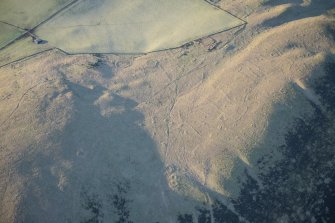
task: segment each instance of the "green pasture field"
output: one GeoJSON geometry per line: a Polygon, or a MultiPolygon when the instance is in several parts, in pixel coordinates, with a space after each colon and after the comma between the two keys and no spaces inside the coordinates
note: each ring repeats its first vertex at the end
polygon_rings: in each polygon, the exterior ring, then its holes
{"type": "Polygon", "coordinates": [[[0,22],[0,48],[6,45],[7,43],[16,38],[21,34],[23,33],[23,31],[14,27],[0,22]]]}
{"type": "Polygon", "coordinates": [[[37,45],[33,43],[31,37],[26,37],[15,42],[15,44],[12,44],[5,48],[1,50],[0,51],[0,67],[9,63],[26,58],[27,57],[46,50],[51,49],[51,47],[47,44],[37,45]]]}
{"type": "Polygon", "coordinates": [[[36,26],[42,21],[46,19],[55,12],[62,8],[65,5],[71,2],[73,0],[0,0],[0,20],[17,26],[26,29],[30,29],[36,26]]]}
{"type": "Polygon", "coordinates": [[[48,41],[52,45],[70,53],[144,53],[178,47],[192,40],[223,31],[244,24],[244,22],[228,13],[211,5],[203,0],[134,0],[130,1],[118,0],[83,0],[78,2],[43,25],[37,30],[37,34],[48,41]]]}

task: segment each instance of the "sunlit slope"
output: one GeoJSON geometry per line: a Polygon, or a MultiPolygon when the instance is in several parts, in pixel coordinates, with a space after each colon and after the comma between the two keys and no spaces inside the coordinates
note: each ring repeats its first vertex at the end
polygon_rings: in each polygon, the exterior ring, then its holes
{"type": "MultiPolygon", "coordinates": [[[[71,1],[72,0],[0,0],[0,21],[4,21],[8,23],[13,24],[22,28],[26,28],[27,29],[32,28],[47,18],[55,12],[71,1]]],[[[2,28],[1,31],[2,34],[2,28]]]]}
{"type": "Polygon", "coordinates": [[[102,0],[98,1],[92,0],[85,0],[79,2],[68,10],[61,14],[42,26],[36,33],[50,43],[70,53],[137,53],[154,51],[177,47],[191,40],[222,31],[243,24],[244,22],[224,11],[214,7],[202,0],[186,0],[182,1],[176,0],[140,0],[128,1],[116,0],[112,1],[102,0]]]}

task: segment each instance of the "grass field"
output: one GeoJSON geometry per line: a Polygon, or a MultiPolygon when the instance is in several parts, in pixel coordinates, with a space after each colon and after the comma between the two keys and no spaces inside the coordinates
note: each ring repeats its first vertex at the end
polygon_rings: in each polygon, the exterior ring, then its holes
{"type": "Polygon", "coordinates": [[[37,34],[53,45],[71,53],[143,53],[177,47],[198,38],[226,30],[233,27],[243,24],[244,22],[224,11],[214,7],[202,0],[186,0],[182,1],[176,0],[138,0],[130,1],[116,0],[112,1],[102,0],[84,0],[77,3],[66,11],[58,15],[53,19],[46,23],[37,30],[37,34]]]}
{"type": "Polygon", "coordinates": [[[33,43],[31,38],[27,37],[19,40],[0,51],[0,67],[11,62],[23,59],[27,57],[43,51],[47,50],[51,48],[48,44],[37,45],[33,43]]]}
{"type": "Polygon", "coordinates": [[[0,22],[0,47],[1,47],[5,45],[13,39],[14,39],[19,36],[22,32],[22,31],[16,28],[6,24],[0,22]]]}
{"type": "MultiPolygon", "coordinates": [[[[51,15],[56,12],[67,4],[73,0],[0,0],[0,48],[2,47],[22,34],[24,31],[23,29],[29,29],[33,28],[49,17],[51,15]],[[18,28],[15,28],[15,26],[22,28],[22,30],[18,28]],[[12,24],[13,26],[8,25],[4,23],[12,24]]],[[[4,64],[3,57],[0,61],[0,64],[4,64]]],[[[1,54],[3,55],[3,51],[1,54]]],[[[13,53],[16,54],[16,52],[13,53]]]]}
{"type": "MultiPolygon", "coordinates": [[[[72,0],[0,0],[0,21],[4,21],[11,24],[27,29],[32,28],[50,16],[50,15],[58,10],[71,1],[72,0]]],[[[2,34],[2,28],[1,31],[2,34]]]]}

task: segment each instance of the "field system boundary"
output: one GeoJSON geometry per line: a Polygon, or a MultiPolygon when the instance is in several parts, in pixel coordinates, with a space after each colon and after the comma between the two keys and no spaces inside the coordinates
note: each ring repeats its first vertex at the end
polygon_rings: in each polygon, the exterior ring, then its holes
{"type": "MultiPolygon", "coordinates": [[[[108,52],[104,53],[90,52],[85,52],[71,53],[57,47],[53,47],[15,60],[2,65],[0,65],[0,69],[6,66],[19,62],[31,59],[34,57],[49,51],[56,50],[61,52],[66,55],[88,55],[92,54],[111,55],[117,55],[121,56],[132,55],[146,55],[151,53],[155,53],[169,50],[173,50],[178,49],[183,47],[189,43],[203,39],[208,38],[214,35],[226,32],[241,27],[237,32],[243,30],[248,23],[244,20],[234,15],[228,11],[218,6],[213,4],[207,0],[203,0],[207,3],[212,6],[229,14],[237,19],[241,20],[243,23],[233,27],[216,32],[197,38],[188,41],[176,47],[167,48],[156,50],[145,52],[131,52],[127,53],[121,52],[108,52]]],[[[2,50],[10,45],[23,38],[30,34],[34,35],[33,33],[37,28],[50,20],[60,13],[64,11],[72,6],[76,3],[82,0],[73,0],[54,13],[44,20],[29,30],[24,29],[15,25],[5,22],[0,21],[0,22],[14,27],[21,30],[25,30],[25,32],[9,42],[4,46],[0,48],[2,50]]],[[[229,40],[225,45],[229,43],[229,40]]]]}
{"type": "Polygon", "coordinates": [[[43,20],[39,23],[30,29],[24,29],[13,24],[11,24],[6,22],[0,21],[4,24],[6,24],[17,28],[23,30],[25,30],[25,32],[20,35],[6,44],[4,46],[0,47],[0,50],[2,50],[15,42],[20,39],[26,36],[27,34],[32,33],[40,26],[48,21],[60,13],[76,3],[77,2],[82,1],[80,0],[73,0],[61,8],[57,11],[50,15],[50,16],[43,20]]]}
{"type": "Polygon", "coordinates": [[[55,50],[55,48],[51,48],[49,49],[48,49],[32,54],[28,56],[23,57],[12,61],[2,65],[0,65],[0,69],[9,65],[13,64],[27,60],[31,59],[37,56],[46,52],[48,52],[54,50],[55,50]]]}
{"type": "Polygon", "coordinates": [[[0,21],[0,23],[5,24],[20,30],[24,30],[24,32],[19,35],[5,44],[5,45],[0,47],[0,50],[2,50],[14,43],[18,40],[19,40],[25,36],[29,33],[29,31],[17,26],[6,22],[0,21]]]}
{"type": "Polygon", "coordinates": [[[212,6],[227,13],[232,16],[236,18],[237,19],[241,20],[242,21],[246,24],[247,24],[247,21],[233,14],[227,10],[219,6],[214,4],[207,0],[203,0],[212,6]]]}
{"type": "MultiPolygon", "coordinates": [[[[55,50],[60,52],[64,54],[65,55],[71,56],[82,55],[90,55],[95,54],[106,55],[127,56],[136,56],[147,55],[153,53],[157,53],[169,50],[174,50],[179,49],[183,47],[188,43],[196,41],[210,37],[214,35],[226,32],[241,27],[235,32],[240,33],[240,31],[244,30],[246,26],[246,24],[241,24],[241,25],[233,27],[229,29],[219,32],[214,33],[200,38],[189,41],[186,43],[180,46],[172,48],[168,48],[154,51],[152,51],[145,53],[120,53],[116,52],[106,53],[96,53],[92,52],[88,53],[69,53],[65,51],[60,48],[54,47],[35,53],[18,59],[12,61],[2,65],[0,65],[0,69],[9,65],[27,60],[34,58],[34,57],[44,53],[47,52],[55,50]]],[[[231,42],[236,36],[233,36],[235,37],[228,41],[222,46],[225,46],[231,42]]]]}

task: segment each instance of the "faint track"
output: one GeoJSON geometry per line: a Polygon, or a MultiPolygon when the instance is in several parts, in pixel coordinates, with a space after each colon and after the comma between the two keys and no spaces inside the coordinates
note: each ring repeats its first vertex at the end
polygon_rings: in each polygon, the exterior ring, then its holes
{"type": "Polygon", "coordinates": [[[171,114],[175,106],[177,100],[178,94],[178,85],[179,84],[175,83],[175,95],[173,99],[172,100],[172,104],[170,108],[168,113],[168,117],[166,125],[167,131],[166,129],[167,139],[167,143],[165,153],[165,159],[166,161],[168,156],[170,144],[170,130],[171,126],[170,128],[171,120],[171,114]]]}
{"type": "Polygon", "coordinates": [[[31,90],[35,88],[39,85],[45,82],[45,81],[38,83],[27,89],[22,95],[19,100],[17,104],[13,110],[11,112],[7,118],[0,124],[0,128],[2,128],[3,125],[11,119],[11,118],[19,108],[25,96],[28,95],[28,94],[31,90]]]}

